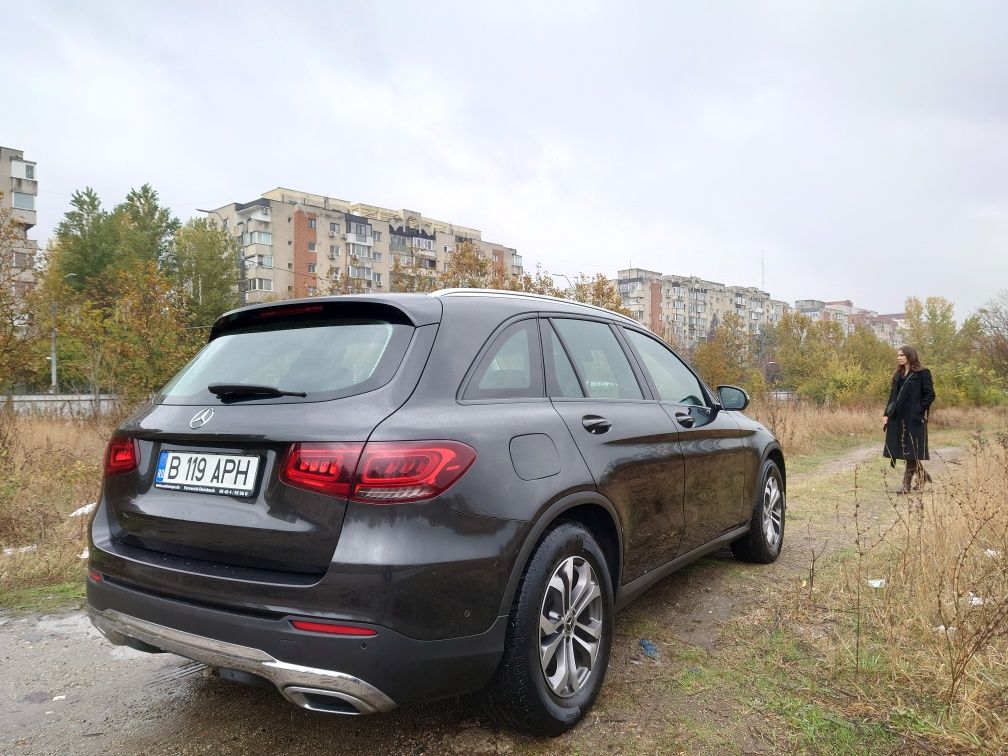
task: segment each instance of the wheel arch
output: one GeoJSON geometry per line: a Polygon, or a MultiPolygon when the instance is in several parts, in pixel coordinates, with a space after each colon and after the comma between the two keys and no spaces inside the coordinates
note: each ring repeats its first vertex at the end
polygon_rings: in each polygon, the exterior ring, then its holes
{"type": "Polygon", "coordinates": [[[787,488],[786,466],[783,451],[779,445],[775,442],[768,445],[764,452],[761,467],[766,461],[771,460],[776,464],[780,471],[783,485],[785,492],[787,488]]]}
{"type": "Polygon", "coordinates": [[[580,492],[562,498],[551,505],[535,520],[526,537],[512,567],[500,608],[500,614],[510,613],[517,589],[534,550],[545,534],[555,525],[561,522],[578,522],[592,533],[603,552],[614,596],[619,589],[623,558],[622,530],[617,512],[609,500],[596,492],[580,492]]]}

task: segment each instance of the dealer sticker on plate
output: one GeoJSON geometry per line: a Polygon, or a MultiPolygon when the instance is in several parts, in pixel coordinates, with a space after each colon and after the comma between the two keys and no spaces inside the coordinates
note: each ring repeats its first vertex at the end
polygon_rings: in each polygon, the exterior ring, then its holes
{"type": "Polygon", "coordinates": [[[254,491],[259,462],[258,456],[184,452],[163,450],[160,454],[155,479],[155,487],[163,489],[221,495],[248,496],[254,491]]]}

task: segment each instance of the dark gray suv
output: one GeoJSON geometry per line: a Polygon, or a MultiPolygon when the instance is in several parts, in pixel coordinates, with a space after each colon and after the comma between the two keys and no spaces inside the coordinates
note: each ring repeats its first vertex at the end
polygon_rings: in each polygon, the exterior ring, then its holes
{"type": "Polygon", "coordinates": [[[683,565],[727,544],[744,561],[771,563],[781,550],[785,512],[784,457],[769,430],[740,413],[749,400],[739,388],[723,387],[715,394],[663,343],[631,319],[598,308],[530,294],[448,289],[431,295],[344,296],[258,305],[230,312],[216,321],[206,347],[146,406],[118,428],[108,446],[102,494],[91,524],[88,599],[92,620],[111,642],[151,652],[169,651],[219,668],[223,678],[272,682],[289,701],[307,709],[344,714],[386,712],[398,706],[486,688],[488,710],[525,732],[555,736],[576,724],[595,700],[607,669],[615,611],[683,565]]]}

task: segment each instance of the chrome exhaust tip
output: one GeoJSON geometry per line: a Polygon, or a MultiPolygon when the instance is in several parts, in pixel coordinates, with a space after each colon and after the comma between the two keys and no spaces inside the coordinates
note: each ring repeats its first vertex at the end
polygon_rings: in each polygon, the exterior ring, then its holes
{"type": "Polygon", "coordinates": [[[349,694],[335,691],[297,686],[288,686],[282,690],[283,695],[294,704],[302,708],[312,711],[351,716],[376,713],[379,711],[365,702],[349,694]]]}

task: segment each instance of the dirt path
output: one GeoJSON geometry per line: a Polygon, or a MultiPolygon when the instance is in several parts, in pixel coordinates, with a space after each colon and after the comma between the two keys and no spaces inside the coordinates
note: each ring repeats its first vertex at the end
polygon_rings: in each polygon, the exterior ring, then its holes
{"type": "MultiPolygon", "coordinates": [[[[272,689],[246,688],[208,677],[204,666],[170,655],[150,655],[108,645],[80,612],[49,616],[0,615],[3,713],[0,717],[0,751],[18,754],[120,754],[363,753],[404,754],[460,753],[777,753],[789,738],[765,712],[711,683],[711,674],[733,644],[724,635],[728,623],[750,610],[770,586],[792,583],[808,571],[808,548],[837,548],[844,524],[815,506],[816,486],[878,456],[876,444],[854,450],[788,480],[793,492],[789,506],[788,540],[779,562],[765,568],[742,565],[725,549],[695,564],[656,586],[617,618],[611,665],[598,703],[582,726],[555,741],[538,741],[485,725],[473,698],[456,699],[410,708],[379,717],[343,718],[310,713],[291,706],[272,689]],[[659,664],[641,656],[639,639],[655,641],[663,655],[659,664]]],[[[959,448],[938,448],[928,469],[937,479],[959,448]]],[[[887,499],[874,497],[878,517],[887,499]]]]}

